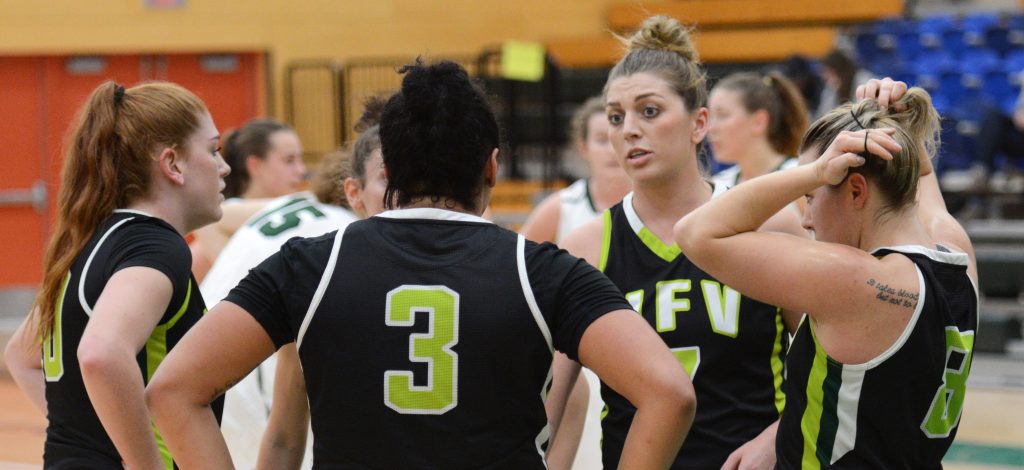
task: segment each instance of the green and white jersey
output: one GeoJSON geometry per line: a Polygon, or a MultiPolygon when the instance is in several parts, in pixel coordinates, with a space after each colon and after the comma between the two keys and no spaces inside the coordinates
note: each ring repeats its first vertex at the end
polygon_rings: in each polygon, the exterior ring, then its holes
{"type": "Polygon", "coordinates": [[[343,230],[316,238],[291,240],[247,276],[228,296],[228,300],[242,307],[260,323],[277,346],[295,341],[305,379],[314,436],[314,469],[395,469],[418,468],[514,470],[544,469],[543,449],[548,433],[543,398],[550,379],[553,348],[575,359],[582,334],[594,320],[611,311],[630,308],[619,290],[591,266],[548,243],[538,245],[478,217],[446,210],[424,208],[393,210],[349,225],[343,230]]]}
{"type": "MultiPolygon", "coordinates": [[[[144,382],[148,382],[166,355],[205,312],[205,305],[191,272],[191,255],[185,240],[170,225],[159,219],[137,211],[117,210],[102,223],[74,262],[66,278],[57,304],[53,334],[44,340],[42,355],[46,385],[48,424],[44,449],[44,468],[58,468],[123,469],[122,459],[98,418],[84,386],[77,356],[79,344],[96,302],[110,277],[121,269],[140,266],[158,270],[167,276],[173,287],[171,302],[137,358],[139,369],[144,382]]],[[[170,453],[155,427],[154,432],[167,469],[175,468],[170,453]]],[[[219,420],[223,399],[218,399],[212,405],[219,420]]]]}
{"type": "MultiPolygon", "coordinates": [[[[288,240],[294,237],[314,237],[343,228],[358,218],[351,211],[319,202],[312,193],[300,192],[279,197],[271,201],[239,228],[224,247],[200,286],[204,298],[213,304],[223,299],[252,268],[277,251],[288,240]]],[[[272,402],[276,355],[270,357],[233,387],[226,392],[223,418],[221,428],[236,468],[251,469],[256,467],[259,447],[269,418],[269,411],[272,402]]],[[[309,450],[301,468],[309,468],[312,462],[311,439],[307,443],[309,450]]]]}
{"type": "MultiPolygon", "coordinates": [[[[752,299],[721,283],[691,262],[676,244],[666,245],[643,224],[632,205],[633,196],[629,193],[622,202],[604,213],[604,242],[599,267],[625,294],[630,303],[654,328],[690,374],[698,401],[694,423],[671,469],[719,469],[731,452],[752,439],[777,419],[785,403],[781,390],[786,334],[779,309],[752,299]]],[[[602,383],[602,395],[609,408],[602,422],[604,468],[617,468],[626,435],[635,413],[635,406],[602,383]]],[[[726,189],[721,185],[716,185],[716,196],[726,189]]]]}
{"type": "Polygon", "coordinates": [[[955,437],[964,401],[967,378],[970,372],[978,308],[977,290],[967,275],[968,255],[942,249],[934,250],[919,246],[899,246],[875,250],[875,256],[899,253],[909,258],[917,267],[919,283],[918,301],[910,321],[897,341],[881,355],[863,364],[843,364],[828,356],[816,339],[812,322],[805,320],[800,326],[789,354],[786,385],[787,403],[777,435],[778,469],[940,469],[942,459],[955,437]]]}

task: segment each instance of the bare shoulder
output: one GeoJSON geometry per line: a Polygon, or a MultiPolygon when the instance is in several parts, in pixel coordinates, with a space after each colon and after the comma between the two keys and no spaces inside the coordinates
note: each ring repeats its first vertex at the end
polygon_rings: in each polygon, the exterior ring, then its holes
{"type": "Polygon", "coordinates": [[[603,214],[582,225],[572,232],[562,240],[559,246],[575,256],[583,259],[594,266],[599,267],[604,235],[604,230],[605,218],[603,214]]]}
{"type": "Polygon", "coordinates": [[[532,241],[539,243],[547,241],[554,241],[556,236],[560,217],[560,197],[558,191],[546,197],[530,214],[520,231],[523,236],[532,241]]]}

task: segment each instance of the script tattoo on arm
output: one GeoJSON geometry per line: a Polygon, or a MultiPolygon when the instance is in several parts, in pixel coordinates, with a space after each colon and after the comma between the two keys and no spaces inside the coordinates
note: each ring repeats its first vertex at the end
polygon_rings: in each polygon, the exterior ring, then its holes
{"type": "Polygon", "coordinates": [[[881,283],[872,278],[867,281],[867,285],[875,288],[876,292],[875,298],[881,301],[897,306],[907,308],[916,308],[919,297],[919,292],[911,292],[904,289],[896,289],[891,287],[887,284],[881,283]]]}
{"type": "Polygon", "coordinates": [[[208,402],[211,403],[224,394],[232,387],[238,383],[244,377],[239,377],[224,384],[223,386],[215,388],[213,393],[208,402]]]}

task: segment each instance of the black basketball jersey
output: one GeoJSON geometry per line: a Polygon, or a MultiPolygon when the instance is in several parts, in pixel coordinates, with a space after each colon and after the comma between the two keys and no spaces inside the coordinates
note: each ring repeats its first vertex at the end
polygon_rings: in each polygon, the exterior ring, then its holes
{"type": "MultiPolygon", "coordinates": [[[[654,328],[684,366],[692,380],[698,403],[694,423],[673,465],[672,469],[702,469],[719,468],[731,452],[755,437],[778,418],[784,403],[781,387],[786,336],[779,309],[752,299],[721,283],[692,263],[676,245],[668,246],[643,225],[632,206],[632,193],[604,213],[604,241],[599,267],[625,294],[632,305],[654,328]]],[[[603,383],[601,393],[608,409],[602,421],[602,452],[604,468],[617,468],[626,436],[636,409],[630,402],[603,383]]]]}
{"type": "Polygon", "coordinates": [[[575,358],[581,336],[592,321],[610,311],[629,308],[620,291],[596,270],[551,244],[538,245],[480,218],[445,210],[420,208],[390,211],[318,238],[292,240],[252,272],[226,299],[246,309],[260,322],[278,347],[295,340],[306,382],[314,437],[314,468],[544,469],[543,449],[548,433],[542,397],[550,376],[553,347],[575,358]]]}
{"type": "MultiPolygon", "coordinates": [[[[43,361],[49,422],[44,450],[44,466],[49,469],[108,468],[123,469],[120,455],[104,429],[92,406],[83,382],[77,356],[80,341],[94,306],[110,277],[121,269],[140,266],[158,270],[169,278],[173,287],[171,300],[159,323],[138,355],[137,360],[144,382],[148,382],[165,356],[205,312],[205,305],[191,273],[191,256],[186,242],[171,226],[162,220],[137,211],[117,210],[100,225],[74,262],[64,281],[56,308],[53,334],[43,342],[43,361]]],[[[170,454],[158,432],[153,429],[167,469],[175,468],[170,454]]],[[[223,400],[216,400],[214,408],[219,420],[223,400]]]]}
{"type": "Polygon", "coordinates": [[[918,300],[912,318],[896,342],[877,358],[862,364],[843,364],[829,357],[815,338],[813,324],[805,319],[798,330],[789,354],[786,388],[788,401],[777,436],[778,467],[785,469],[940,469],[942,459],[955,437],[964,401],[966,382],[970,371],[977,320],[978,298],[974,285],[966,273],[968,258],[966,254],[928,249],[920,246],[901,246],[875,250],[876,257],[898,252],[907,257],[917,266],[919,282],[918,300]]]}

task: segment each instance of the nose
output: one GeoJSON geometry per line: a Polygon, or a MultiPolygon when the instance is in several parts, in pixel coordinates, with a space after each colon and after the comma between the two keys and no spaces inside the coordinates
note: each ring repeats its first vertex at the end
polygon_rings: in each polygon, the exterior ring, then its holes
{"type": "Polygon", "coordinates": [[[801,224],[804,229],[808,231],[814,231],[813,221],[811,219],[810,212],[809,208],[805,208],[803,216],[801,218],[801,224]]]}
{"type": "Polygon", "coordinates": [[[231,170],[230,166],[226,162],[218,152],[218,168],[220,177],[223,178],[230,174],[231,170]]]}
{"type": "Polygon", "coordinates": [[[626,112],[623,117],[622,129],[624,138],[628,141],[632,141],[638,139],[641,135],[641,131],[639,125],[639,120],[634,112],[626,112]]]}

